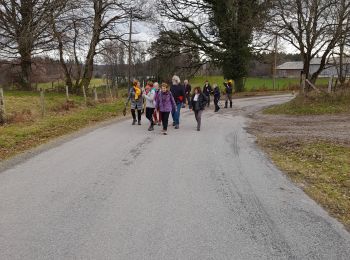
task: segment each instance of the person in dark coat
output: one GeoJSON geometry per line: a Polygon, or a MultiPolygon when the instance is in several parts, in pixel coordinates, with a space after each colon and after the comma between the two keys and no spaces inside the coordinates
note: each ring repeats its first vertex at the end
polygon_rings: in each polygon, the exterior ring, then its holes
{"type": "Polygon", "coordinates": [[[202,92],[200,87],[196,87],[194,90],[194,93],[191,100],[191,105],[194,112],[197,123],[197,131],[200,131],[201,127],[201,122],[202,114],[208,101],[207,96],[205,96],[202,92]]]}
{"type": "Polygon", "coordinates": [[[214,90],[213,92],[214,98],[215,112],[217,112],[221,109],[220,108],[218,104],[219,103],[221,94],[220,91],[219,87],[215,84],[214,86],[214,90]]]}
{"type": "Polygon", "coordinates": [[[207,98],[208,100],[207,105],[209,108],[210,104],[210,96],[212,93],[212,88],[207,79],[203,88],[203,93],[207,98]]]}
{"type": "Polygon", "coordinates": [[[232,108],[232,102],[233,86],[233,82],[234,81],[230,80],[226,83],[226,82],[224,83],[225,89],[226,98],[225,99],[225,108],[228,108],[228,100],[230,103],[230,108],[232,108]]]}
{"type": "Polygon", "coordinates": [[[180,119],[180,113],[182,106],[183,103],[185,99],[185,92],[184,88],[181,84],[180,79],[178,76],[174,75],[172,79],[172,85],[170,89],[171,92],[176,103],[176,110],[173,110],[172,113],[173,122],[173,126],[175,126],[175,129],[179,129],[180,119]]]}
{"type": "Polygon", "coordinates": [[[184,84],[185,92],[186,100],[190,110],[191,108],[192,110],[191,99],[191,93],[192,89],[190,84],[189,84],[188,80],[184,80],[184,84]]]}

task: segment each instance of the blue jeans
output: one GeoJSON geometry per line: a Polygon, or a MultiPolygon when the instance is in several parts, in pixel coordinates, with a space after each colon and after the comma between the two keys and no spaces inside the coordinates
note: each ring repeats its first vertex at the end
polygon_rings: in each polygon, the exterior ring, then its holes
{"type": "Polygon", "coordinates": [[[182,107],[182,103],[179,103],[175,106],[177,107],[177,111],[175,112],[176,111],[172,111],[172,117],[175,124],[175,125],[179,125],[180,121],[180,111],[182,107]]]}

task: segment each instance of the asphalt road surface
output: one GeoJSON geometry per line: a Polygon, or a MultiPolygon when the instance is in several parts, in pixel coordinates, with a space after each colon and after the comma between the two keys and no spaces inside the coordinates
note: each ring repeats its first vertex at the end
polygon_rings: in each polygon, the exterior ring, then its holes
{"type": "Polygon", "coordinates": [[[145,118],[142,126],[131,126],[130,119],[100,128],[41,153],[15,166],[0,173],[0,259],[205,259],[350,259],[350,236],[341,225],[285,177],[254,144],[254,138],[245,131],[250,115],[265,106],[290,100],[291,96],[277,96],[235,100],[235,109],[223,110],[216,114],[211,111],[204,112],[202,132],[195,131],[194,116],[187,109],[183,110],[180,131],[170,128],[168,137],[161,135],[158,126],[154,132],[148,132],[145,118]]]}

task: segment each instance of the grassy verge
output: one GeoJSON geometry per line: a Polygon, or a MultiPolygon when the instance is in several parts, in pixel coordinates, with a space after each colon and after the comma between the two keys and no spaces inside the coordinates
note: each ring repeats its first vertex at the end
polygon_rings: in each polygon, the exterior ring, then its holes
{"type": "Polygon", "coordinates": [[[264,113],[269,114],[275,114],[298,115],[315,115],[328,114],[343,113],[350,112],[350,93],[345,93],[330,95],[324,94],[305,97],[301,95],[298,96],[290,102],[272,107],[265,110],[264,113]]]}
{"type": "Polygon", "coordinates": [[[64,95],[50,93],[45,96],[46,113],[45,117],[41,117],[40,101],[38,93],[32,92],[23,92],[15,91],[15,92],[5,92],[6,104],[6,113],[9,120],[8,124],[0,127],[0,160],[2,160],[46,142],[52,139],[72,132],[92,124],[115,117],[121,114],[123,107],[123,99],[119,99],[115,101],[105,101],[102,103],[96,103],[90,102],[86,108],[82,97],[71,95],[71,101],[67,104],[64,95]]]}
{"type": "Polygon", "coordinates": [[[272,159],[280,169],[287,173],[292,180],[301,186],[308,195],[323,206],[329,213],[343,222],[348,230],[350,230],[350,147],[346,147],[328,142],[311,142],[311,143],[300,141],[287,141],[283,138],[278,139],[274,138],[260,138],[259,143],[270,155],[272,159]]]}
{"type": "MultiPolygon", "coordinates": [[[[245,90],[249,92],[266,91],[280,91],[295,90],[299,85],[299,79],[291,78],[280,78],[276,79],[276,89],[273,88],[273,82],[272,78],[264,78],[250,77],[246,79],[245,90]]],[[[223,76],[196,76],[190,80],[191,86],[203,86],[207,79],[211,84],[217,83],[219,87],[223,89],[223,84],[224,80],[223,76]]],[[[317,83],[319,85],[327,85],[328,79],[324,78],[320,78],[317,83]]]]}

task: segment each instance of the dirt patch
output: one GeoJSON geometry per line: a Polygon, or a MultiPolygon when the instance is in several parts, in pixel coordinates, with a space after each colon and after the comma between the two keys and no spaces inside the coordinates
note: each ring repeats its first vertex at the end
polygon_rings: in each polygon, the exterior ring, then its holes
{"type": "Polygon", "coordinates": [[[257,113],[251,117],[252,121],[248,131],[257,136],[257,142],[260,147],[265,150],[275,164],[293,181],[307,193],[312,198],[321,205],[333,216],[343,223],[350,232],[350,118],[350,114],[307,116],[267,115],[261,113],[257,113]]]}
{"type": "Polygon", "coordinates": [[[310,142],[311,141],[317,141],[321,140],[328,141],[350,147],[350,114],[332,115],[304,116],[271,115],[267,115],[260,113],[254,115],[252,123],[248,128],[250,132],[258,136],[269,138],[269,137],[274,138],[282,137],[288,140],[302,140],[310,142]]]}

